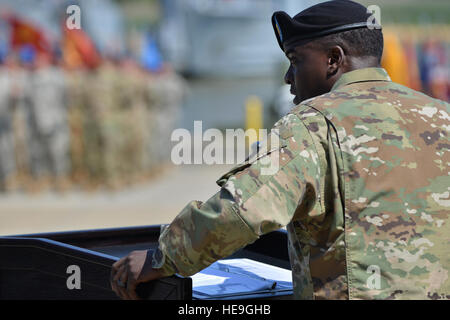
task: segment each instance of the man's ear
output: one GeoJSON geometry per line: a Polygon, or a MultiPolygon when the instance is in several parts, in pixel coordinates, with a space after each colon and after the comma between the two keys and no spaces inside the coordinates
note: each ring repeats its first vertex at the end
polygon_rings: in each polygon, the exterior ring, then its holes
{"type": "Polygon", "coordinates": [[[328,51],[327,62],[327,77],[328,79],[336,75],[340,70],[342,74],[342,68],[345,57],[345,55],[344,51],[341,47],[336,45],[336,46],[331,47],[328,51]]]}

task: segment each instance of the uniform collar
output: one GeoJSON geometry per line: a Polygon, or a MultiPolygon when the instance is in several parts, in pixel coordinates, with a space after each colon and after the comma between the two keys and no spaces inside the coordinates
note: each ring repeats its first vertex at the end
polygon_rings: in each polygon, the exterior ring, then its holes
{"type": "Polygon", "coordinates": [[[364,68],[355,70],[345,73],[336,81],[331,90],[334,90],[346,85],[353,83],[359,82],[376,81],[392,81],[385,69],[381,68],[364,68]]]}

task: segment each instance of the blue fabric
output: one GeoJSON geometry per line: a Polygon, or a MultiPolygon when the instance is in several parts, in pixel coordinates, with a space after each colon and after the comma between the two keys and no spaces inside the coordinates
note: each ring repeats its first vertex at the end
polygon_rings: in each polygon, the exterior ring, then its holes
{"type": "Polygon", "coordinates": [[[161,69],[163,64],[162,58],[159,50],[153,38],[148,34],[145,37],[143,46],[142,47],[141,57],[140,61],[142,66],[146,69],[150,71],[157,71],[161,69]]]}

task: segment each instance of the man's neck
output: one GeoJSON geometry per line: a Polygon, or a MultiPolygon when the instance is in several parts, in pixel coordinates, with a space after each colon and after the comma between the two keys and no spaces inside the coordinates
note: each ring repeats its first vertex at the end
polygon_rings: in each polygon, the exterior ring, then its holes
{"type": "Polygon", "coordinates": [[[381,67],[380,63],[376,57],[369,57],[365,56],[367,57],[350,57],[348,60],[347,69],[346,67],[344,73],[359,69],[368,68],[377,68],[381,67]]]}

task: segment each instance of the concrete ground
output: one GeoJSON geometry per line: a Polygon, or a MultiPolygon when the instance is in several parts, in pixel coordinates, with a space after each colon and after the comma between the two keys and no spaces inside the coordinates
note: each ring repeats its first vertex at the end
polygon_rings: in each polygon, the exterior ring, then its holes
{"type": "Polygon", "coordinates": [[[0,235],[7,235],[89,229],[121,227],[170,223],[189,201],[194,200],[205,201],[220,189],[214,182],[222,175],[230,169],[232,165],[183,165],[172,167],[148,183],[132,187],[122,191],[112,192],[101,191],[91,193],[81,192],[74,192],[59,194],[50,192],[31,194],[14,193],[10,194],[0,194],[0,235]]]}

